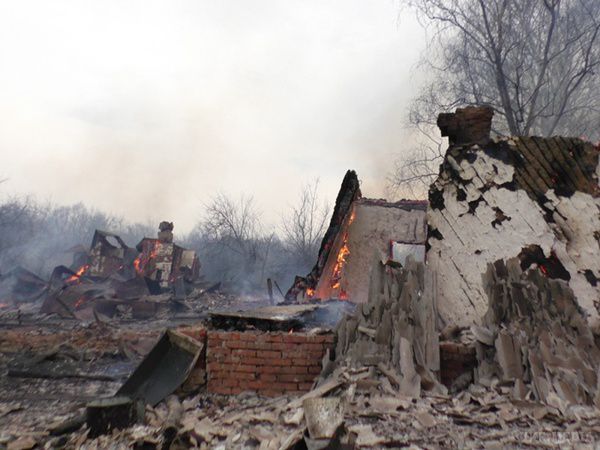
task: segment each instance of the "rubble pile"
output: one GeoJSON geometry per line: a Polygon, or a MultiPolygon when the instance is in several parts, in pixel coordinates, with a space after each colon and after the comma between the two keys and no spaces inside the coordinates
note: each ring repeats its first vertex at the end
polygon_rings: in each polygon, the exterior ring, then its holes
{"type": "Polygon", "coordinates": [[[523,271],[519,260],[514,258],[506,262],[500,261],[489,265],[484,278],[484,284],[489,300],[489,309],[484,318],[484,325],[473,329],[478,341],[478,357],[477,382],[489,385],[493,378],[513,388],[513,397],[519,399],[533,399],[555,407],[563,413],[574,405],[600,405],[600,396],[598,392],[598,368],[600,364],[600,348],[597,344],[583,312],[566,282],[547,278],[538,270],[523,271]]]}
{"type": "Polygon", "coordinates": [[[183,449],[187,448],[228,449],[371,448],[566,448],[591,448],[600,437],[600,412],[595,408],[582,406],[562,414],[558,409],[529,400],[512,399],[510,388],[499,385],[488,387],[473,385],[455,397],[426,393],[417,399],[402,395],[387,377],[377,377],[375,367],[343,370],[317,388],[301,397],[264,398],[247,393],[229,397],[203,394],[181,400],[171,397],[154,408],[146,406],[145,423],[90,439],[85,428],[71,435],[52,438],[48,443],[73,448],[100,449],[106,448],[183,449]]]}
{"type": "Polygon", "coordinates": [[[12,310],[26,311],[30,313],[55,314],[65,318],[89,321],[100,317],[111,318],[116,315],[122,318],[147,319],[169,312],[185,310],[193,311],[198,297],[214,291],[215,287],[207,286],[200,278],[199,272],[200,264],[195,251],[185,249],[173,243],[173,223],[161,222],[157,239],[144,238],[136,248],[131,248],[116,234],[99,230],[95,230],[90,248],[77,246],[68,251],[74,255],[70,268],[63,265],[56,266],[47,282],[23,268],[18,267],[0,276],[0,307],[4,312],[12,310]]]}
{"type": "Polygon", "coordinates": [[[372,268],[369,292],[369,302],[357,306],[356,313],[341,320],[336,331],[335,360],[325,363],[324,371],[334,370],[338,367],[353,366],[377,366],[379,370],[393,379],[402,394],[418,397],[422,388],[429,391],[444,392],[444,387],[438,383],[437,377],[440,369],[439,344],[435,321],[436,317],[435,304],[431,287],[432,276],[423,264],[409,257],[404,268],[376,260],[372,268]]]}

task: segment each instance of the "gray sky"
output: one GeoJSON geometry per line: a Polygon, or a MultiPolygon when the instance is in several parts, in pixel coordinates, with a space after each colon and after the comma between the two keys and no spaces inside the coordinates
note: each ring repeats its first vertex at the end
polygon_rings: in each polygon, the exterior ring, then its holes
{"type": "Polygon", "coordinates": [[[407,147],[403,125],[406,106],[417,85],[412,73],[426,38],[411,11],[401,12],[395,0],[192,0],[186,1],[72,0],[8,0],[0,3],[0,150],[3,155],[0,173],[3,194],[32,194],[40,200],[66,204],[80,202],[137,221],[174,220],[177,230],[187,231],[202,214],[202,207],[214,193],[252,194],[267,219],[274,222],[294,200],[303,184],[320,177],[322,195],[333,201],[345,170],[356,169],[363,183],[363,192],[370,196],[384,196],[385,178],[395,155],[407,147]]]}

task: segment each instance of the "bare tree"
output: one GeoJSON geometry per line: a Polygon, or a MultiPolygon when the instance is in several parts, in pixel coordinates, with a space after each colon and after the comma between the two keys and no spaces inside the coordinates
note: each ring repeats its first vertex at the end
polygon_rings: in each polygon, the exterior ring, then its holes
{"type": "Polygon", "coordinates": [[[264,233],[259,218],[259,213],[252,198],[243,196],[236,201],[223,194],[218,194],[205,207],[205,216],[197,226],[188,239],[199,252],[201,257],[205,262],[203,266],[205,274],[212,280],[229,283],[232,288],[245,291],[254,291],[262,289],[269,267],[272,246],[278,242],[274,233],[264,233]]]}
{"type": "Polygon", "coordinates": [[[73,257],[67,250],[80,243],[87,247],[91,242],[95,228],[119,233],[131,246],[149,232],[154,233],[153,228],[144,225],[127,223],[121,218],[112,216],[79,204],[68,206],[55,206],[47,203],[41,204],[29,198],[11,198],[0,202],[0,274],[8,271],[16,266],[21,265],[43,277],[48,276],[54,267],[59,264],[70,265],[73,257]]]}
{"type": "Polygon", "coordinates": [[[289,213],[282,218],[282,232],[284,241],[288,251],[294,255],[298,262],[308,269],[315,262],[321,240],[326,231],[327,221],[330,214],[330,209],[326,202],[321,203],[318,194],[319,181],[317,178],[314,182],[307,184],[303,187],[296,205],[291,207],[289,213]]]}
{"type": "MultiPolygon", "coordinates": [[[[457,107],[471,105],[487,105],[495,111],[494,131],[499,134],[548,136],[556,134],[583,136],[592,139],[600,138],[600,77],[598,73],[600,62],[600,2],[596,0],[406,0],[407,4],[415,8],[428,27],[433,30],[433,36],[422,64],[430,78],[412,104],[409,113],[409,123],[422,130],[433,130],[437,113],[450,111],[457,107]]],[[[437,140],[433,150],[422,155],[414,154],[404,158],[393,176],[392,185],[403,187],[415,180],[412,171],[419,175],[426,173],[425,179],[435,172],[440,155],[436,150],[437,140]],[[429,171],[423,169],[429,163],[429,171]]]]}
{"type": "Polygon", "coordinates": [[[206,207],[206,214],[201,226],[205,235],[212,240],[247,259],[251,259],[255,256],[254,241],[258,233],[258,213],[255,208],[253,198],[242,196],[237,203],[224,194],[217,194],[206,207]]]}

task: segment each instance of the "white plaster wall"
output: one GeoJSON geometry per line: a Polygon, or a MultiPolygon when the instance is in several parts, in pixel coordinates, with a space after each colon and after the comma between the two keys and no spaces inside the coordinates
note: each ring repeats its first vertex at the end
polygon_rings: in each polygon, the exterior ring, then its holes
{"type": "Polygon", "coordinates": [[[594,287],[584,278],[583,270],[590,269],[598,276],[600,272],[600,259],[598,243],[593,236],[595,231],[600,231],[600,199],[595,199],[588,194],[578,193],[569,198],[558,197],[551,191],[547,196],[551,202],[546,206],[555,211],[556,224],[546,223],[543,209],[522,190],[513,191],[497,186],[513,179],[514,168],[480,151],[474,163],[450,161],[458,171],[462,180],[461,186],[467,193],[467,200],[461,201],[456,200],[457,180],[439,178],[435,184],[438,189],[442,189],[445,206],[442,210],[428,209],[428,220],[430,227],[436,228],[443,236],[443,240],[429,239],[430,249],[427,255],[427,264],[438,273],[438,309],[444,322],[465,325],[479,321],[487,309],[487,298],[483,290],[482,276],[489,262],[518,256],[523,247],[534,244],[539,245],[548,257],[553,250],[571,276],[570,285],[593,323],[598,322],[598,312],[594,304],[600,300],[600,286],[594,287]],[[491,223],[497,217],[493,207],[499,207],[511,220],[505,220],[494,228],[491,223]],[[468,202],[482,198],[474,214],[468,214],[468,202]],[[489,189],[482,193],[481,188],[491,185],[489,189]]]}
{"type": "MultiPolygon", "coordinates": [[[[424,243],[426,239],[426,211],[416,210],[407,211],[403,209],[370,204],[357,201],[353,206],[355,215],[353,223],[349,226],[348,243],[350,253],[347,258],[342,274],[341,288],[347,292],[351,302],[362,303],[367,301],[371,265],[375,253],[379,254],[383,260],[387,260],[390,250],[390,241],[394,240],[409,243],[424,243]]],[[[341,235],[337,237],[333,250],[325,267],[316,290],[316,296],[324,299],[337,296],[339,292],[335,292],[329,287],[334,264],[341,245],[341,235]]]]}

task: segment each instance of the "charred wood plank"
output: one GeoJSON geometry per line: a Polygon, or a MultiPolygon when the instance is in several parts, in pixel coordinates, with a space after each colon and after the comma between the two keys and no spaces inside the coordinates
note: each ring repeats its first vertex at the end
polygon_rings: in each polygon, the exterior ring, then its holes
{"type": "Polygon", "coordinates": [[[89,437],[94,437],[111,432],[113,430],[126,428],[138,422],[143,413],[143,407],[140,407],[141,402],[134,402],[129,397],[115,397],[97,400],[88,404],[86,408],[86,423],[90,430],[89,437]]]}

